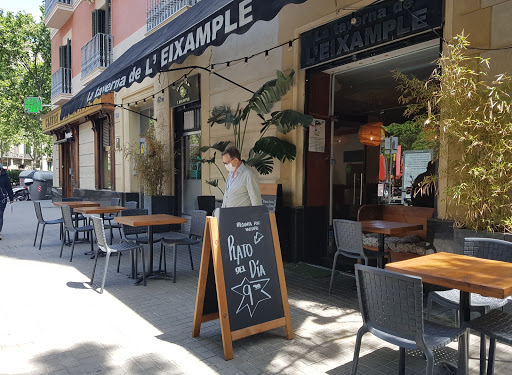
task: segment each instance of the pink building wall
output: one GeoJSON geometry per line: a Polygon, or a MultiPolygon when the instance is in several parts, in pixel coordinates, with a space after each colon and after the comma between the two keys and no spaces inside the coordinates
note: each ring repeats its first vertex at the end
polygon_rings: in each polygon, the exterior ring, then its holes
{"type": "MultiPolygon", "coordinates": [[[[92,36],[92,13],[95,8],[94,4],[85,1],[81,1],[67,22],[57,32],[51,41],[52,63],[51,61],[52,74],[59,69],[59,47],[63,45],[63,37],[72,29],[72,46],[71,50],[72,76],[73,78],[80,74],[81,70],[81,48],[91,40],[92,36]]],[[[146,1],[142,0],[112,0],[112,30],[114,47],[145,25],[146,21],[146,1]]]]}

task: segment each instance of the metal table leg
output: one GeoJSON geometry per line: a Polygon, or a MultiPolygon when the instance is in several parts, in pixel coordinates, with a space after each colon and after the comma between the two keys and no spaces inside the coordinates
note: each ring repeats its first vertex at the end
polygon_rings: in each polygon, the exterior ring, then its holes
{"type": "Polygon", "coordinates": [[[380,256],[379,257],[377,260],[377,267],[379,268],[383,268],[383,264],[384,248],[384,239],[385,235],[382,233],[378,233],[378,251],[380,256]]]}

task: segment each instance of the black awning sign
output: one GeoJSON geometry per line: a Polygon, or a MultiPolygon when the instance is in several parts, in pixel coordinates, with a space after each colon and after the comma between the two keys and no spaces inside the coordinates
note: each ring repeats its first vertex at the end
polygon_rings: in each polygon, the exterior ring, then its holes
{"type": "Polygon", "coordinates": [[[200,96],[199,75],[197,74],[190,77],[185,78],[179,81],[174,86],[171,86],[170,91],[170,107],[172,108],[184,105],[190,103],[195,102],[200,100],[200,96]]]}
{"type": "Polygon", "coordinates": [[[440,27],[442,22],[442,0],[397,0],[366,7],[356,12],[301,34],[301,68],[303,69],[382,44],[401,39],[432,29],[440,27]]]}

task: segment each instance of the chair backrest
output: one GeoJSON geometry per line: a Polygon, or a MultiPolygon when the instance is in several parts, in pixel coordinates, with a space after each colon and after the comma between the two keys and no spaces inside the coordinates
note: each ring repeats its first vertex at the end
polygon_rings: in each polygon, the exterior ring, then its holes
{"type": "Polygon", "coordinates": [[[486,238],[475,238],[469,237],[464,239],[464,254],[467,255],[487,259],[508,262],[512,262],[512,242],[502,240],[486,238]]]}
{"type": "Polygon", "coordinates": [[[193,210],[191,213],[191,218],[190,235],[196,236],[202,238],[204,234],[204,230],[207,213],[205,210],[193,210]]]}
{"type": "Polygon", "coordinates": [[[92,215],[93,225],[94,231],[97,243],[99,248],[104,251],[107,251],[108,244],[107,243],[102,219],[95,215],[93,217],[92,215]]]}
{"type": "Polygon", "coordinates": [[[135,201],[127,201],[124,206],[129,209],[136,209],[137,207],[137,202],[135,201]]]}
{"type": "Polygon", "coordinates": [[[72,216],[72,212],[70,206],[66,205],[62,205],[61,208],[63,221],[64,227],[65,229],[74,231],[75,229],[72,216]]]}
{"type": "Polygon", "coordinates": [[[69,201],[83,201],[83,198],[81,197],[68,197],[66,198],[62,198],[63,203],[64,202],[69,201]]]}
{"type": "Polygon", "coordinates": [[[33,202],[35,211],[37,220],[40,224],[44,224],[44,219],[43,219],[41,207],[40,202],[34,201],[33,202]]]}
{"type": "Polygon", "coordinates": [[[339,250],[356,254],[363,254],[363,249],[362,226],[360,222],[348,220],[338,219],[334,219],[333,221],[335,240],[338,251],[339,250]]]}
{"type": "MultiPolygon", "coordinates": [[[[128,235],[135,235],[140,234],[147,233],[147,228],[146,226],[138,227],[134,227],[123,224],[122,226],[122,230],[125,236],[128,235]]],[[[146,209],[127,209],[120,212],[121,216],[129,216],[144,215],[148,215],[148,210],[146,209]]]]}
{"type": "Polygon", "coordinates": [[[379,337],[386,336],[385,340],[393,343],[389,336],[395,336],[415,342],[420,346],[424,346],[423,335],[424,328],[423,321],[423,285],[420,277],[411,276],[367,266],[356,264],[355,271],[360,310],[363,318],[363,322],[373,334],[379,337]]]}
{"type": "Polygon", "coordinates": [[[115,198],[111,198],[111,205],[114,206],[120,206],[121,199],[117,197],[115,198]]]}

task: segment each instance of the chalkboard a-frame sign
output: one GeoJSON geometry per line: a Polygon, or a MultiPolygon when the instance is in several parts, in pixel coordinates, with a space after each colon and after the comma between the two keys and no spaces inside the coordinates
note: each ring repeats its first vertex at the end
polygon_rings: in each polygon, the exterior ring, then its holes
{"type": "Polygon", "coordinates": [[[233,358],[233,348],[232,341],[279,327],[284,326],[286,339],[293,339],[293,334],[279,241],[274,213],[269,213],[266,206],[249,207],[219,208],[217,217],[208,217],[206,222],[197,292],[192,337],[199,336],[202,323],[219,318],[220,321],[225,361],[233,358]]]}

